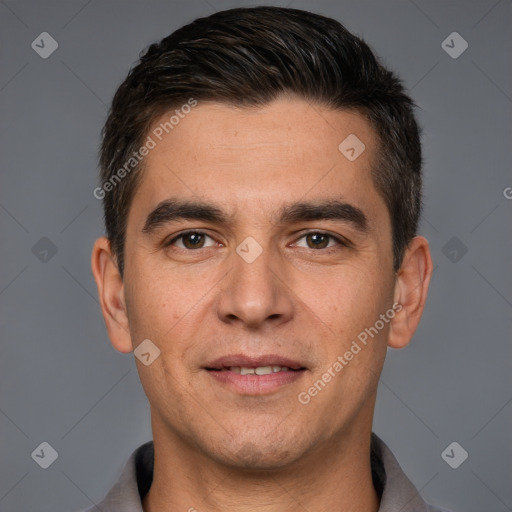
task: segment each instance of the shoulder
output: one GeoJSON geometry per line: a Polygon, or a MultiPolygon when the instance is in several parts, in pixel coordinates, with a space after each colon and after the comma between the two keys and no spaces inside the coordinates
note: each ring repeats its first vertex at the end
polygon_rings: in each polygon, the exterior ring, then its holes
{"type": "Polygon", "coordinates": [[[393,512],[397,510],[404,512],[451,512],[449,510],[429,504],[422,498],[419,492],[403,471],[400,465],[388,446],[372,431],[371,451],[375,460],[380,462],[383,467],[381,478],[383,482],[383,490],[379,512],[393,512]]]}
{"type": "Polygon", "coordinates": [[[141,511],[141,500],[143,495],[148,491],[151,484],[153,475],[154,453],[153,441],[148,441],[134,450],[125,464],[118,479],[105,496],[102,501],[88,508],[80,510],[79,512],[116,512],[141,511]]]}

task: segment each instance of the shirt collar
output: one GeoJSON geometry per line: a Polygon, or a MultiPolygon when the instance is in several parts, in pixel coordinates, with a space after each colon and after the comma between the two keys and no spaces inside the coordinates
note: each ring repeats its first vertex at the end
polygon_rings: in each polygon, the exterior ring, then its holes
{"type": "MultiPolygon", "coordinates": [[[[434,512],[438,510],[428,505],[422,498],[414,486],[404,473],[395,457],[387,446],[376,434],[372,432],[371,445],[371,463],[374,486],[380,498],[379,512],[434,512]]],[[[131,455],[124,467],[121,476],[102,501],[96,507],[92,507],[83,512],[96,512],[100,510],[104,512],[143,512],[141,500],[151,486],[153,475],[154,450],[153,441],[149,441],[137,448],[131,455]]]]}

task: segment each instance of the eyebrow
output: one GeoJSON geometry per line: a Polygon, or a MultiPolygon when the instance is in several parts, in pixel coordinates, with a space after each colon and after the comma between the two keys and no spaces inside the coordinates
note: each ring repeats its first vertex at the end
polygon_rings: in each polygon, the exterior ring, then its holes
{"type": "Polygon", "coordinates": [[[146,234],[150,234],[158,228],[167,223],[175,220],[184,219],[208,221],[219,224],[229,224],[230,219],[221,209],[214,205],[207,203],[174,199],[167,199],[158,204],[156,208],[148,215],[144,226],[142,232],[146,234]]]}
{"type": "MultiPolygon", "coordinates": [[[[337,220],[347,222],[360,232],[366,234],[369,230],[369,222],[367,217],[361,209],[346,202],[335,200],[321,200],[310,202],[298,202],[283,206],[279,211],[277,216],[279,224],[294,223],[304,221],[329,220],[337,220]]],[[[176,199],[171,198],[163,201],[147,216],[142,232],[146,234],[151,234],[161,226],[173,221],[185,219],[190,220],[206,221],[222,225],[228,225],[233,223],[233,219],[220,208],[211,203],[176,199]]]]}

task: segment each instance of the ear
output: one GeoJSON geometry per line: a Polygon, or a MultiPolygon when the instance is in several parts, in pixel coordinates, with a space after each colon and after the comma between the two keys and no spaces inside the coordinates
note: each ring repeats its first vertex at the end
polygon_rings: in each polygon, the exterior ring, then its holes
{"type": "Polygon", "coordinates": [[[433,265],[428,242],[424,237],[417,236],[412,239],[405,252],[402,265],[397,274],[394,291],[394,303],[401,305],[401,308],[397,307],[395,316],[390,323],[390,328],[387,346],[398,349],[407,346],[420,322],[427,296],[433,269],[433,265]]]}
{"type": "Polygon", "coordinates": [[[114,348],[123,353],[130,353],[133,349],[129,329],[124,292],[124,285],[123,280],[119,272],[116,260],[111,251],[111,245],[109,241],[105,236],[97,239],[93,247],[91,258],[91,267],[97,287],[102,311],[109,337],[114,348]]]}

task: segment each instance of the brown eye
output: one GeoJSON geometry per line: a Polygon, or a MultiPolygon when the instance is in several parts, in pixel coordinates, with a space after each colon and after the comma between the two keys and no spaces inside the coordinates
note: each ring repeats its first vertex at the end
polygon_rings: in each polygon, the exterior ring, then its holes
{"type": "Polygon", "coordinates": [[[183,245],[189,249],[194,249],[202,247],[204,244],[204,235],[197,233],[188,233],[182,237],[183,239],[183,245]]]}
{"type": "Polygon", "coordinates": [[[326,234],[318,233],[311,233],[306,236],[307,244],[309,248],[318,249],[322,249],[328,247],[329,239],[333,237],[326,234]]]}
{"type": "Polygon", "coordinates": [[[172,239],[166,246],[172,246],[174,245],[182,249],[199,249],[212,246],[214,244],[206,245],[206,239],[210,239],[214,242],[212,238],[204,233],[196,231],[190,231],[181,234],[172,239]]]}
{"type": "Polygon", "coordinates": [[[301,236],[294,245],[303,248],[317,250],[326,250],[326,252],[339,249],[352,247],[350,241],[341,236],[336,236],[327,232],[317,231],[311,231],[313,232],[306,233],[301,236]]]}

